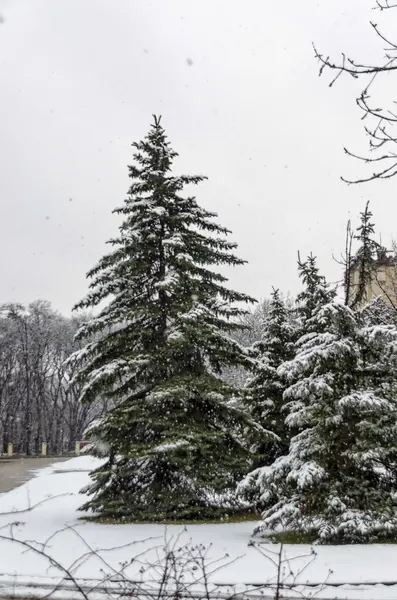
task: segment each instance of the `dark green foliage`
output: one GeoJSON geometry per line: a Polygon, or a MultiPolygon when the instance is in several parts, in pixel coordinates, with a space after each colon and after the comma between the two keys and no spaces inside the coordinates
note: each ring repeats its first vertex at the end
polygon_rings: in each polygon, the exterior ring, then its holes
{"type": "Polygon", "coordinates": [[[313,537],[321,543],[350,543],[378,541],[397,537],[397,517],[395,507],[396,491],[397,446],[395,442],[396,426],[396,399],[397,331],[394,326],[365,326],[359,315],[346,306],[334,301],[326,302],[326,288],[312,260],[301,266],[301,273],[306,283],[305,290],[306,300],[301,306],[305,318],[302,334],[296,345],[296,354],[293,360],[284,363],[281,369],[289,385],[284,394],[288,413],[286,424],[296,432],[291,439],[288,454],[277,459],[270,467],[265,467],[249,475],[240,487],[256,485],[265,508],[259,530],[266,535],[269,529],[292,531],[313,537]],[[311,298],[311,315],[306,309],[311,298]],[[308,283],[313,290],[309,295],[308,283]]]}
{"type": "Polygon", "coordinates": [[[360,246],[354,257],[351,260],[350,272],[353,270],[358,273],[358,285],[353,288],[350,281],[351,296],[349,300],[349,304],[351,308],[356,309],[367,301],[367,290],[374,278],[376,271],[375,266],[375,262],[377,255],[381,249],[380,245],[373,239],[375,229],[374,224],[371,220],[373,216],[369,209],[369,202],[367,202],[364,212],[361,213],[361,224],[357,229],[357,234],[353,237],[360,242],[360,246]]]}
{"type": "Polygon", "coordinates": [[[303,263],[298,257],[298,271],[304,287],[302,291],[298,294],[296,302],[296,313],[299,320],[299,327],[302,334],[310,333],[313,329],[313,315],[318,308],[332,301],[336,295],[336,291],[329,287],[324,276],[320,275],[317,265],[316,257],[311,254],[307,258],[303,263]]]}
{"type": "Polygon", "coordinates": [[[258,458],[254,467],[270,464],[288,449],[290,433],[285,424],[285,418],[283,394],[286,386],[283,378],[278,372],[279,367],[286,361],[294,357],[294,340],[296,333],[291,316],[278,290],[273,290],[266,317],[263,324],[262,339],[253,345],[251,352],[255,359],[255,366],[254,375],[248,385],[246,394],[248,408],[254,419],[265,428],[270,430],[277,434],[279,440],[263,441],[258,450],[258,458]]]}
{"type": "MultiPolygon", "coordinates": [[[[228,511],[235,512],[244,509],[236,503],[233,493],[237,477],[241,477],[248,465],[245,437],[252,424],[242,413],[227,406],[225,402],[231,391],[212,376],[199,376],[181,376],[156,387],[152,393],[142,395],[128,410],[128,418],[122,408],[112,411],[106,421],[106,438],[117,440],[111,447],[117,446],[120,456],[116,462],[117,470],[112,470],[112,460],[97,473],[104,489],[92,503],[102,516],[125,517],[131,516],[137,520],[209,519],[218,517],[228,511]]],[[[101,424],[100,435],[102,439],[105,425],[101,424]]]]}
{"type": "Polygon", "coordinates": [[[235,304],[252,300],[247,296],[224,287],[226,278],[212,269],[221,265],[240,265],[244,262],[233,254],[236,245],[225,238],[229,232],[214,221],[216,215],[199,207],[194,197],[182,195],[183,187],[201,182],[202,176],[172,176],[171,167],[176,154],[170,147],[159,119],[155,117],[151,130],[143,141],[135,144],[134,165],[129,167],[131,186],[123,206],[115,211],[123,217],[119,237],[110,242],[115,248],[89,272],[91,291],[78,307],[93,307],[107,299],[107,304],[79,333],[83,340],[100,333],[99,341],[89,343],[75,358],[80,365],[79,378],[85,384],[81,398],[83,402],[91,402],[99,396],[108,398],[114,405],[106,417],[92,428],[91,435],[97,442],[97,451],[109,456],[108,462],[93,473],[94,483],[86,490],[93,497],[83,508],[92,509],[101,516],[142,520],[206,518],[237,507],[233,494],[235,482],[247,468],[253,439],[267,434],[229,400],[237,394],[235,389],[221,381],[219,375],[224,367],[249,364],[249,359],[238,343],[229,336],[238,327],[235,318],[245,313],[235,304]]]}

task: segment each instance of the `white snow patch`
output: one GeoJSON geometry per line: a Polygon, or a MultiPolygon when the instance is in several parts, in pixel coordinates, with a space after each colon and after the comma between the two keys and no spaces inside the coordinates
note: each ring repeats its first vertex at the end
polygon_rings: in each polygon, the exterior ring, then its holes
{"type": "MultiPolygon", "coordinates": [[[[209,560],[219,559],[226,565],[212,576],[212,583],[221,586],[216,589],[223,593],[226,588],[242,590],[251,589],[254,596],[261,592],[250,585],[275,581],[276,567],[250,544],[255,523],[189,525],[186,531],[178,525],[106,525],[78,520],[82,514],[78,510],[87,498],[78,492],[89,483],[88,470],[100,465],[101,461],[86,455],[42,470],[32,480],[8,493],[0,495],[0,513],[23,511],[35,505],[30,511],[0,515],[0,597],[9,594],[32,595],[32,585],[55,585],[64,575],[42,557],[11,540],[9,524],[15,522],[12,531],[15,539],[43,542],[53,535],[45,550],[56,560],[68,567],[88,550],[83,539],[114,569],[120,569],[120,564],[146,551],[145,555],[125,568],[128,577],[146,581],[144,577],[151,577],[148,570],[141,572],[142,562],[156,560],[167,538],[173,544],[179,534],[178,546],[191,542],[195,545],[202,544],[207,547],[209,560]]],[[[372,582],[391,582],[396,580],[397,545],[320,546],[316,548],[317,555],[301,576],[303,594],[315,593],[320,598],[345,598],[361,600],[387,600],[397,597],[397,585],[367,585],[372,582]],[[349,585],[333,588],[328,584],[337,583],[360,583],[360,587],[349,585]],[[303,585],[308,582],[319,585],[309,589],[303,585]],[[327,586],[320,585],[327,580],[327,586]]],[[[72,569],[75,577],[92,587],[95,582],[103,579],[104,563],[96,556],[89,556],[83,561],[78,561],[72,569]]],[[[311,549],[308,545],[285,545],[284,550],[296,574],[309,560],[311,549]]],[[[277,551],[279,547],[268,543],[259,543],[261,551],[277,551]]],[[[71,593],[59,591],[56,597],[69,598],[71,593]]],[[[264,588],[263,596],[269,595],[264,588]]]]}

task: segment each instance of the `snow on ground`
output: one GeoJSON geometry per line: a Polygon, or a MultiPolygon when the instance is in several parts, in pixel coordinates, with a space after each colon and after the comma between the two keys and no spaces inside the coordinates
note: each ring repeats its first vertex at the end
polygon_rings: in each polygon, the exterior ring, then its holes
{"type": "MultiPolygon", "coordinates": [[[[212,582],[219,585],[216,590],[227,594],[228,588],[254,590],[254,595],[271,595],[267,588],[254,587],[275,580],[276,567],[262,554],[279,552],[279,546],[265,543],[256,548],[249,544],[252,538],[253,523],[190,525],[184,530],[183,526],[145,525],[105,525],[83,521],[78,510],[86,498],[78,492],[89,482],[89,471],[100,462],[89,456],[83,456],[41,470],[27,483],[5,494],[0,495],[0,596],[6,596],[11,592],[26,596],[32,591],[18,585],[35,585],[46,591],[65,574],[54,564],[50,565],[47,559],[13,540],[21,540],[44,550],[57,562],[70,570],[87,589],[113,571],[113,581],[118,580],[114,575],[124,562],[124,573],[131,579],[154,585],[153,578],[159,578],[152,569],[148,569],[148,564],[161,559],[165,541],[176,549],[190,542],[195,546],[202,543],[207,549],[207,562],[218,558],[220,562],[210,567],[223,566],[212,574],[212,582]],[[96,550],[98,557],[90,551],[96,550]]],[[[316,556],[310,555],[312,547],[303,545],[284,546],[284,559],[288,558],[295,575],[306,566],[297,580],[302,583],[318,583],[319,587],[301,588],[296,591],[325,598],[346,598],[372,600],[397,598],[397,545],[339,546],[315,547],[316,556]],[[339,587],[321,584],[326,583],[361,583],[360,587],[344,585],[339,587]],[[364,585],[372,582],[390,582],[391,585],[364,585]]],[[[58,596],[65,598],[69,597],[65,591],[59,591],[58,596]]],[[[288,564],[284,561],[283,569],[288,571],[288,564]]]]}

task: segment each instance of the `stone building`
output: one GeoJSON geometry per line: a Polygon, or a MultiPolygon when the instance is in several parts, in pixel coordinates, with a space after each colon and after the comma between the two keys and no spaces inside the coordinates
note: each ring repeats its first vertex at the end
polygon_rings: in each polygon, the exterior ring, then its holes
{"type": "MultiPolygon", "coordinates": [[[[397,309],[397,259],[394,251],[388,251],[384,248],[380,248],[377,253],[369,270],[365,276],[366,281],[365,286],[365,293],[363,298],[358,305],[363,305],[367,302],[379,296],[383,298],[387,304],[391,305],[397,309]]],[[[349,297],[349,304],[353,303],[359,289],[360,279],[362,276],[360,260],[353,260],[350,272],[350,281],[348,297],[349,297]]]]}

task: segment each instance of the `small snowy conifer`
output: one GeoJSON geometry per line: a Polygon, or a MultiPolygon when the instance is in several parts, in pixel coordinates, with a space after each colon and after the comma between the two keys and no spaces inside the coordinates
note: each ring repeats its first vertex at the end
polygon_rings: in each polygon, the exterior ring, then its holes
{"type": "Polygon", "coordinates": [[[254,374],[247,386],[247,404],[254,419],[264,427],[279,435],[280,441],[264,441],[259,450],[260,455],[258,459],[262,465],[272,463],[274,459],[287,451],[289,443],[288,430],[285,425],[285,414],[283,410],[283,393],[285,389],[285,382],[278,372],[278,368],[286,361],[292,359],[294,354],[294,330],[293,323],[288,310],[278,290],[273,290],[266,317],[263,324],[262,339],[254,344],[251,351],[255,359],[254,374]]]}
{"type": "MultiPolygon", "coordinates": [[[[324,305],[331,301],[335,294],[328,286],[323,276],[319,274],[315,257],[311,255],[303,262],[299,258],[298,263],[299,273],[305,287],[297,297],[294,312],[294,317],[292,321],[285,307],[281,308],[278,295],[274,298],[276,318],[272,320],[272,327],[278,328],[278,338],[283,339],[282,350],[278,343],[275,347],[277,354],[271,378],[269,373],[268,360],[271,356],[266,353],[266,341],[263,349],[264,360],[258,367],[258,376],[253,381],[255,392],[253,406],[256,416],[261,409],[261,398],[266,404],[266,398],[263,392],[269,393],[269,386],[273,387],[272,392],[278,394],[277,400],[278,424],[277,431],[280,435],[280,442],[265,442],[262,448],[272,449],[273,459],[288,451],[291,438],[298,430],[285,421],[289,410],[293,410],[290,397],[284,393],[289,385],[283,366],[285,362],[291,360],[298,351],[307,334],[309,335],[313,326],[311,322],[314,311],[319,307],[324,305]],[[296,340],[295,346],[292,340],[296,340]]],[[[268,469],[267,465],[272,461],[262,460],[262,466],[251,471],[238,485],[238,493],[243,497],[256,503],[258,507],[271,504],[273,496],[263,493],[264,477],[268,469]]],[[[272,338],[266,336],[266,326],[264,336],[268,344],[272,338]]]]}
{"type": "Polygon", "coordinates": [[[357,228],[357,232],[354,238],[358,241],[360,245],[355,255],[351,260],[350,271],[354,268],[358,275],[358,285],[353,288],[350,282],[351,291],[349,301],[349,306],[354,309],[363,305],[367,300],[368,288],[375,277],[375,261],[377,254],[381,249],[380,245],[374,240],[375,231],[375,227],[372,221],[372,214],[369,208],[369,202],[366,203],[365,209],[360,215],[361,225],[357,228]]]}
{"type": "MultiPolygon", "coordinates": [[[[377,343],[377,336],[388,341],[386,353],[391,357],[397,353],[392,331],[378,326],[362,331],[359,317],[349,308],[333,301],[312,303],[312,314],[306,313],[306,331],[298,341],[296,357],[279,368],[291,384],[284,394],[289,410],[286,423],[297,432],[291,440],[288,454],[279,458],[269,467],[263,468],[256,476],[261,487],[263,503],[267,506],[262,515],[263,521],[256,532],[265,534],[268,530],[281,528],[301,533],[309,533],[321,543],[346,543],[365,542],[395,537],[397,532],[397,520],[394,503],[397,448],[395,443],[396,425],[396,409],[393,392],[378,375],[385,360],[381,344],[377,343]],[[382,356],[377,355],[376,347],[382,356]]],[[[308,263],[300,273],[308,275],[315,265],[308,263]]]]}

